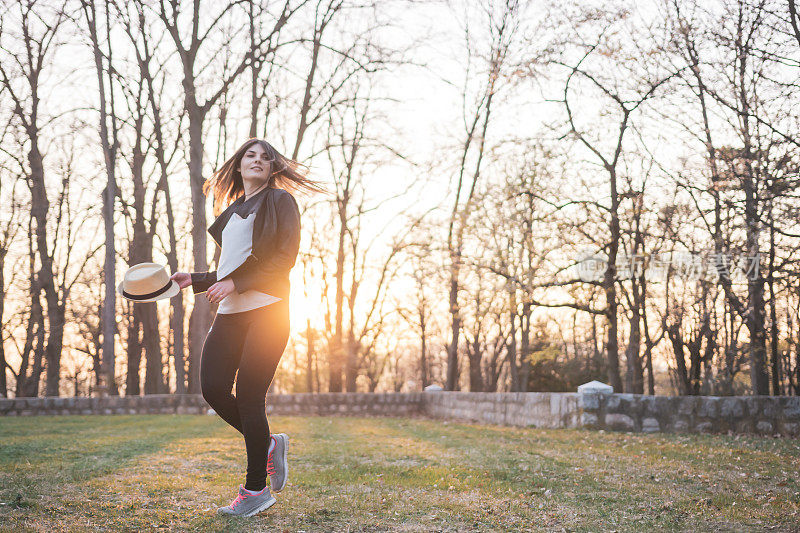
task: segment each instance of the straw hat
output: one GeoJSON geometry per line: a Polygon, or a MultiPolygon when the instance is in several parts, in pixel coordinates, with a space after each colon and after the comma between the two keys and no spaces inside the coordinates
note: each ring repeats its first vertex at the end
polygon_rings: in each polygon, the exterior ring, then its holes
{"type": "Polygon", "coordinates": [[[141,303],[151,302],[172,297],[178,294],[180,290],[179,285],[168,275],[164,266],[155,263],[145,262],[130,267],[124,276],[123,280],[117,287],[117,292],[130,301],[141,303]]]}

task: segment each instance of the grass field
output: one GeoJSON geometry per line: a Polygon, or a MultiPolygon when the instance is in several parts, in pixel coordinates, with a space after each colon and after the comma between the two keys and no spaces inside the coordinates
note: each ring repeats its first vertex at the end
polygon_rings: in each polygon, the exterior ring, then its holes
{"type": "Polygon", "coordinates": [[[797,440],[750,437],[655,434],[646,435],[576,430],[521,429],[449,423],[422,419],[297,417],[271,417],[271,427],[290,435],[289,482],[272,508],[250,519],[215,516],[216,507],[229,503],[243,479],[245,457],[242,437],[216,416],[139,415],[121,416],[6,417],[0,420],[0,531],[309,531],[800,531],[800,447],[797,440]]]}

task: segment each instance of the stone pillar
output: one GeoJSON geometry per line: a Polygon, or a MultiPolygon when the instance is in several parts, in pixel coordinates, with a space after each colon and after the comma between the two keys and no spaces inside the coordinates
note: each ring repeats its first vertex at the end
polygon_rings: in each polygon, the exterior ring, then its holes
{"type": "Polygon", "coordinates": [[[602,411],[601,405],[608,396],[613,393],[613,387],[607,384],[595,380],[581,385],[577,387],[578,397],[578,407],[580,415],[578,427],[591,428],[603,427],[605,421],[601,411],[602,411]]]}

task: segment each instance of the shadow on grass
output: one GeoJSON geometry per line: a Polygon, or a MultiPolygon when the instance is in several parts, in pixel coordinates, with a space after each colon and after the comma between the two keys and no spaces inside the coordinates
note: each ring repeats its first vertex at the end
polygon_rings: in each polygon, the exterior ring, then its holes
{"type": "Polygon", "coordinates": [[[134,464],[141,456],[162,452],[175,440],[196,437],[208,437],[210,429],[222,428],[225,423],[191,415],[158,416],[140,415],[89,415],[85,416],[43,416],[0,419],[0,434],[2,438],[0,449],[0,501],[10,508],[23,507],[42,493],[58,490],[61,485],[78,483],[96,477],[109,475],[134,464]]]}

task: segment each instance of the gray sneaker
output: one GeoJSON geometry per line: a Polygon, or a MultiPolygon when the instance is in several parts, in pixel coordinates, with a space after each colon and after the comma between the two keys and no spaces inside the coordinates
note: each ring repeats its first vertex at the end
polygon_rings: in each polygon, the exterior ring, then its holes
{"type": "Polygon", "coordinates": [[[289,441],[288,435],[281,433],[271,435],[271,439],[275,441],[275,445],[272,452],[268,454],[267,467],[267,471],[269,475],[270,485],[273,491],[280,492],[285,486],[288,478],[287,459],[287,452],[289,441]]]}
{"type": "Polygon", "coordinates": [[[221,507],[217,509],[217,514],[232,515],[246,517],[250,517],[271,507],[277,501],[270,493],[269,485],[260,492],[253,495],[244,489],[243,485],[240,485],[237,497],[227,506],[221,507]]]}

